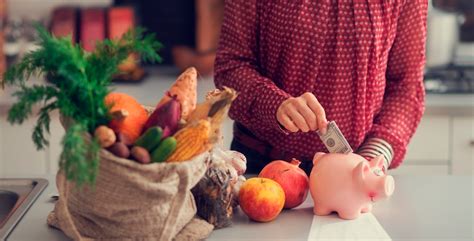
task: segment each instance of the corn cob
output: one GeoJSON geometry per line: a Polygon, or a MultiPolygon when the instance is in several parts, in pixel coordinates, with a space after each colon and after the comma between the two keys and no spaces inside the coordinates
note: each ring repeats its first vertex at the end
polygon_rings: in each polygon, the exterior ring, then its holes
{"type": "Polygon", "coordinates": [[[176,148],[172,154],[167,158],[166,162],[179,162],[189,160],[197,155],[209,150],[212,146],[209,142],[209,138],[211,127],[210,121],[207,119],[203,119],[205,120],[200,120],[189,125],[178,131],[174,136],[177,142],[176,148]]]}
{"type": "Polygon", "coordinates": [[[214,117],[219,110],[224,109],[229,108],[231,103],[237,96],[236,91],[232,89],[224,86],[222,90],[217,89],[210,92],[208,94],[205,101],[197,105],[194,111],[190,114],[186,120],[189,122],[192,122],[201,119],[205,119],[209,117],[215,118],[214,117]]]}

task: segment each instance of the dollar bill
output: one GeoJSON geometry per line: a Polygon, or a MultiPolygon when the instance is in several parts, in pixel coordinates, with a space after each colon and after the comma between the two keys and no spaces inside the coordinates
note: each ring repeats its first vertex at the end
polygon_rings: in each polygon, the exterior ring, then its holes
{"type": "Polygon", "coordinates": [[[345,154],[349,153],[353,151],[351,147],[336,124],[335,121],[330,121],[328,124],[326,133],[323,136],[318,130],[317,133],[324,144],[330,153],[341,153],[345,154]]]}

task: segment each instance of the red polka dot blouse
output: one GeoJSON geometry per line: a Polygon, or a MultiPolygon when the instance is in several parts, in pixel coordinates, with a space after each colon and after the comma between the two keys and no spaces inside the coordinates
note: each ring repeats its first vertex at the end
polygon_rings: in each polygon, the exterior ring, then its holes
{"type": "Polygon", "coordinates": [[[296,97],[308,91],[315,95],[325,110],[329,121],[335,120],[353,148],[358,150],[368,138],[385,140],[393,149],[392,169],[400,164],[405,154],[407,145],[421,119],[424,108],[423,70],[425,59],[424,50],[426,31],[427,0],[306,0],[284,1],[227,0],[215,68],[215,82],[217,87],[230,86],[240,93],[232,106],[229,114],[231,118],[248,128],[260,139],[279,149],[307,157],[312,157],[316,151],[327,151],[315,132],[287,134],[280,129],[276,117],[277,107],[290,96],[296,97]]]}

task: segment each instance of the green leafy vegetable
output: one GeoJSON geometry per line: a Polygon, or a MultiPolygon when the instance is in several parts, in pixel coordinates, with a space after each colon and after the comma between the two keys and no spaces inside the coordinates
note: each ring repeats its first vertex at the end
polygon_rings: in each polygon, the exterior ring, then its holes
{"type": "Polygon", "coordinates": [[[109,92],[110,81],[113,75],[117,73],[117,66],[132,53],[138,53],[144,61],[162,61],[157,52],[162,46],[152,34],[145,35],[143,29],[137,28],[126,33],[120,39],[106,40],[97,43],[95,51],[87,54],[79,45],[72,45],[70,38],[57,38],[48,33],[43,27],[37,26],[40,38],[38,50],[27,53],[20,62],[7,70],[3,77],[2,86],[14,86],[19,88],[13,95],[19,100],[9,109],[8,120],[11,124],[20,124],[33,114],[33,107],[38,104],[42,105],[38,114],[38,119],[32,133],[32,138],[37,148],[42,149],[49,144],[46,135],[49,131],[50,115],[53,110],[58,110],[64,118],[71,121],[62,140],[63,149],[60,158],[60,165],[69,180],[74,180],[78,186],[84,183],[94,184],[98,169],[100,145],[96,139],[88,140],[84,137],[86,133],[92,133],[97,126],[107,124],[110,119],[108,112],[109,106],[105,105],[104,98],[109,92]],[[27,86],[26,82],[32,76],[39,76],[45,73],[52,84],[27,86]]]}

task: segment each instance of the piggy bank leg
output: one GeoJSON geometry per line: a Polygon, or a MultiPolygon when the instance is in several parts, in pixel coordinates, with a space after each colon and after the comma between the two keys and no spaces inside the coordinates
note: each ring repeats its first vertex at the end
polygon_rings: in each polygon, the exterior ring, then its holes
{"type": "Polygon", "coordinates": [[[361,209],[361,212],[364,213],[371,212],[372,210],[372,203],[368,203],[366,206],[361,209]]]}
{"type": "Polygon", "coordinates": [[[343,219],[350,220],[351,220],[355,219],[359,217],[361,213],[361,209],[352,209],[350,210],[345,210],[337,211],[339,217],[343,219]]]}
{"type": "Polygon", "coordinates": [[[332,210],[326,207],[319,205],[315,205],[313,210],[315,215],[321,216],[325,216],[330,214],[332,211],[332,210]]]}

